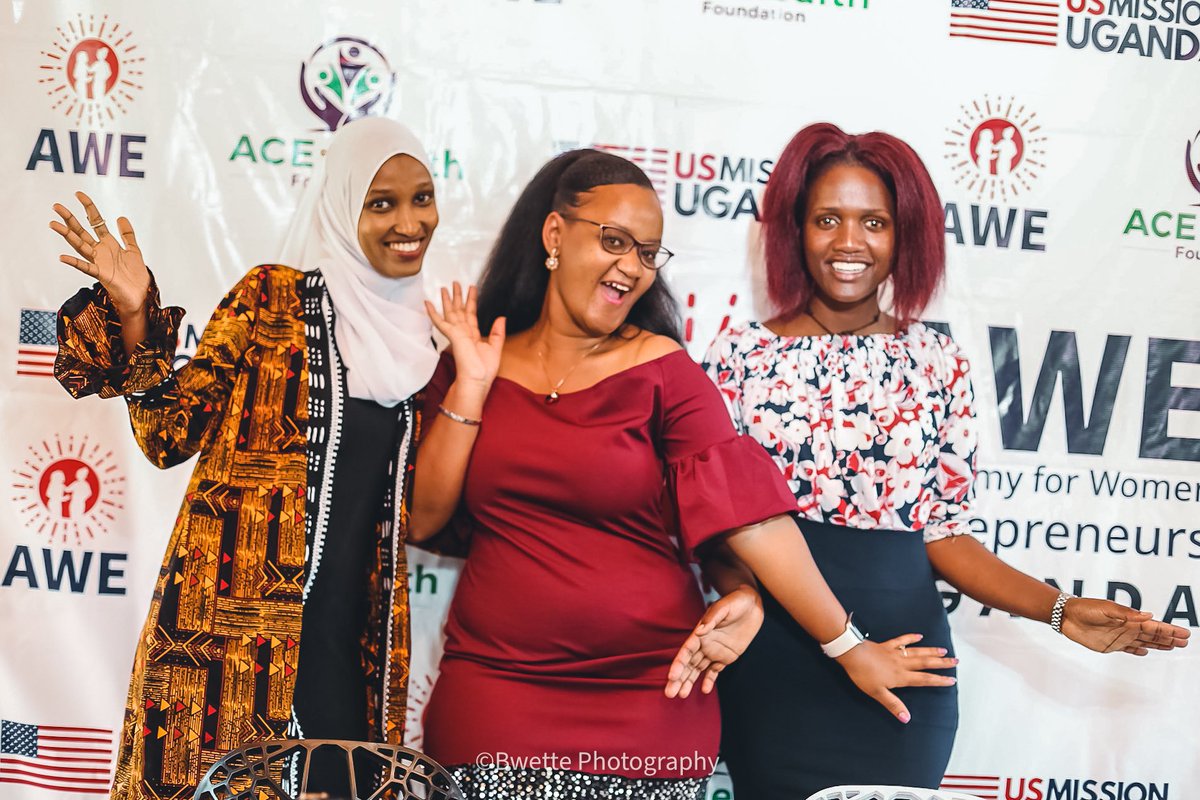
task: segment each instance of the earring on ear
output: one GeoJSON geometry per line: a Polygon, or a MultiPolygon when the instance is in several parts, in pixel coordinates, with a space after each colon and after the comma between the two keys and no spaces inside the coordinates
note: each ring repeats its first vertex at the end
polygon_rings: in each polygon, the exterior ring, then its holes
{"type": "Polygon", "coordinates": [[[558,251],[557,248],[553,248],[550,253],[550,255],[546,258],[545,263],[547,270],[553,271],[558,268],[559,262],[557,256],[558,251]]]}

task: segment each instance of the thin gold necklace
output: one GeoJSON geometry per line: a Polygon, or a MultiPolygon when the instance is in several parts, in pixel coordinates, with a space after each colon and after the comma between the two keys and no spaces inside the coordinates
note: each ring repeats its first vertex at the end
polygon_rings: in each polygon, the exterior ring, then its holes
{"type": "Polygon", "coordinates": [[[541,347],[536,350],[548,384],[554,384],[545,398],[545,404],[554,404],[560,399],[559,390],[574,371],[595,351],[607,340],[601,339],[588,349],[576,363],[555,383],[550,376],[546,360],[541,347]]]}
{"type": "Polygon", "coordinates": [[[806,309],[805,313],[826,333],[830,335],[851,335],[862,329],[869,327],[877,322],[881,316],[881,312],[878,308],[873,318],[866,323],[851,329],[839,332],[835,332],[822,323],[810,310],[806,309]]]}

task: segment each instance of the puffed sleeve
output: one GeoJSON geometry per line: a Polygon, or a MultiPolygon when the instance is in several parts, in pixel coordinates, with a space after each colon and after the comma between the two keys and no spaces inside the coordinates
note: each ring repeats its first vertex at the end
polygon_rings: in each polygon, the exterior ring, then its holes
{"type": "Polygon", "coordinates": [[[707,351],[701,364],[710,379],[717,388],[725,403],[736,430],[741,434],[746,432],[741,413],[742,385],[744,374],[743,360],[738,344],[740,340],[739,329],[727,328],[717,334],[707,351]]]}
{"type": "MultiPolygon", "coordinates": [[[[469,515],[461,503],[451,519],[441,531],[428,539],[420,542],[410,542],[411,546],[441,555],[465,558],[469,549],[471,534],[471,524],[469,515]]],[[[439,408],[456,376],[454,361],[449,348],[442,353],[437,366],[420,399],[420,434],[422,438],[439,414],[439,408]]],[[[421,456],[419,443],[416,457],[421,456]]]]}
{"type": "Polygon", "coordinates": [[[938,429],[935,495],[929,518],[923,530],[925,544],[952,536],[973,534],[969,524],[974,493],[978,439],[969,361],[954,342],[947,337],[941,336],[942,348],[943,399],[945,411],[938,429]]]}
{"type": "Polygon", "coordinates": [[[738,433],[731,424],[721,395],[702,369],[682,351],[659,359],[662,372],[661,446],[667,466],[667,480],[681,542],[690,553],[710,539],[728,531],[796,510],[796,501],[775,463],[755,440],[738,433]]]}
{"type": "Polygon", "coordinates": [[[127,357],[123,348],[119,318],[106,291],[98,284],[80,291],[63,305],[58,316],[59,351],[54,369],[57,380],[76,398],[98,393],[101,397],[125,396],[134,434],[147,459],[162,469],[181,463],[204,449],[218,428],[250,344],[271,268],[265,266],[252,269],[219,303],[202,334],[194,357],[179,370],[172,369],[182,308],[161,308],[153,275],[148,304],[148,335],[127,357]]]}
{"type": "Polygon", "coordinates": [[[121,322],[106,290],[97,282],[92,288],[84,288],[67,300],[59,311],[57,322],[58,353],[55,366],[55,376],[63,387],[76,399],[93,394],[108,398],[145,391],[161,383],[170,373],[176,347],[179,325],[185,312],[179,307],[162,308],[157,285],[152,273],[147,299],[147,336],[128,357],[121,336],[121,322]]]}

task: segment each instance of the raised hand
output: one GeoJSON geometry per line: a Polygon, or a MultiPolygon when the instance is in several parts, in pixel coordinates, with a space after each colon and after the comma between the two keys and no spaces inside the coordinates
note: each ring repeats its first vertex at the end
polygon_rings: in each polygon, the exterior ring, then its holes
{"type": "Polygon", "coordinates": [[[1170,650],[1186,646],[1191,632],[1186,629],[1153,619],[1150,612],[1138,611],[1111,601],[1088,598],[1070,598],[1063,609],[1062,634],[1091,650],[1102,653],[1123,652],[1138,656],[1148,655],[1149,650],[1170,650]]]}
{"type": "Polygon", "coordinates": [[[665,693],[667,697],[688,697],[697,680],[701,680],[701,691],[705,694],[712,692],[718,673],[742,655],[760,628],[763,620],[761,598],[755,589],[744,586],[722,597],[710,606],[698,624],[681,647],[670,666],[665,693]]]}
{"type": "Polygon", "coordinates": [[[52,221],[49,226],[80,256],[60,255],[59,260],[99,281],[107,291],[122,320],[143,314],[150,281],[150,274],[143,260],[131,223],[124,216],[117,219],[120,240],[113,236],[92,200],[84,192],[77,192],[76,197],[82,204],[94,237],[65,206],[56,203],[52,209],[62,218],[62,222],[52,221]]]}
{"type": "Polygon", "coordinates": [[[440,291],[442,310],[440,314],[432,303],[425,301],[426,309],[435,327],[449,340],[455,363],[456,382],[465,381],[488,389],[498,372],[505,336],[505,320],[502,316],[495,321],[487,338],[482,337],[478,326],[476,288],[470,286],[464,299],[461,284],[454,281],[451,292],[444,288],[440,291]]]}
{"type": "Polygon", "coordinates": [[[903,723],[910,722],[911,716],[906,706],[890,689],[902,687],[942,687],[954,685],[956,678],[931,673],[926,670],[951,668],[957,665],[957,659],[946,657],[946,649],[929,647],[909,647],[922,639],[920,634],[906,634],[881,643],[862,642],[837,659],[860,690],[872,697],[903,723]]]}

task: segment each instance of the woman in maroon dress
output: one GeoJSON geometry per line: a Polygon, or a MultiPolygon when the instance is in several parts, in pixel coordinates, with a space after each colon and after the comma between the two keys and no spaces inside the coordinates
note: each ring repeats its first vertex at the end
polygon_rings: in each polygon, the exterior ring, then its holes
{"type": "Polygon", "coordinates": [[[545,166],[521,195],[497,242],[478,292],[443,291],[442,311],[429,314],[451,344],[427,390],[424,436],[416,464],[408,540],[419,543],[451,525],[470,547],[450,611],[440,676],[426,710],[425,745],[430,755],[453,769],[468,797],[697,798],[715,762],[721,723],[711,683],[756,634],[762,613],[750,576],[717,567],[723,554],[736,554],[862,688],[906,722],[907,712],[889,688],[907,685],[946,685],[954,679],[922,671],[949,665],[937,652],[910,648],[906,659],[894,648],[855,640],[846,614],[819,574],[791,517],[796,501],[762,447],[735,432],[717,390],[678,344],[678,312],[666,285],[654,279],[671,254],[661,244],[663,219],[658,199],[642,170],[617,156],[587,150],[563,154],[545,166]],[[721,597],[707,612],[686,555],[705,555],[721,597]]]}

